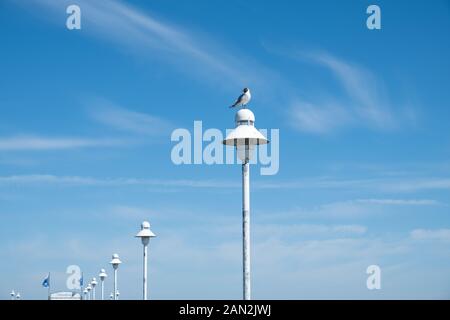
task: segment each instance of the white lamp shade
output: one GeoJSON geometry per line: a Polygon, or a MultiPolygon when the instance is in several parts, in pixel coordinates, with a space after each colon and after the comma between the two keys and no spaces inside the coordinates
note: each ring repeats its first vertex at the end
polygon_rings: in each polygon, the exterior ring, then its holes
{"type": "Polygon", "coordinates": [[[107,276],[105,269],[101,269],[99,274],[99,278],[102,280],[104,280],[107,276]]]}
{"type": "Polygon", "coordinates": [[[260,133],[254,126],[255,118],[253,112],[248,109],[242,109],[237,112],[235,117],[236,127],[235,129],[231,131],[223,141],[223,144],[230,146],[235,146],[237,150],[237,154],[239,158],[243,162],[252,158],[255,146],[269,143],[269,140],[260,133]]]}
{"type": "Polygon", "coordinates": [[[232,146],[253,145],[265,144],[269,143],[268,139],[265,137],[254,127],[255,117],[252,111],[248,109],[241,109],[236,113],[235,120],[236,128],[229,133],[223,142],[223,144],[232,146]]]}
{"type": "Polygon", "coordinates": [[[135,237],[143,238],[146,237],[153,237],[157,236],[150,230],[150,224],[148,221],[144,221],[141,225],[141,230],[137,233],[135,237]]]}
{"type": "Polygon", "coordinates": [[[240,125],[231,131],[223,141],[223,144],[231,146],[248,145],[255,145],[266,144],[270,141],[264,137],[254,126],[250,125],[240,125]]]}
{"type": "Polygon", "coordinates": [[[119,255],[117,254],[113,254],[112,257],[112,261],[111,259],[110,264],[114,265],[112,266],[117,266],[122,263],[120,259],[119,260],[119,255]]]}

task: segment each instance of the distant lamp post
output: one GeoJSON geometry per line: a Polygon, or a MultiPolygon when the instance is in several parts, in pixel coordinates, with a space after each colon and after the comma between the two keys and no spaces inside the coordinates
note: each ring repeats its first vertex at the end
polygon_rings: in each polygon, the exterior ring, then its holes
{"type": "Polygon", "coordinates": [[[240,109],[236,114],[235,118],[236,128],[228,134],[222,144],[236,147],[238,156],[242,163],[242,192],[243,238],[243,300],[251,300],[251,284],[250,261],[250,185],[249,187],[250,180],[249,163],[256,145],[266,144],[270,142],[254,127],[255,117],[253,112],[248,109],[240,109]]]}
{"type": "Polygon", "coordinates": [[[96,285],[99,283],[95,280],[97,279],[94,277],[91,282],[92,290],[92,300],[96,300],[96,294],[95,296],[96,290],[95,292],[96,285]]]}
{"type": "Polygon", "coordinates": [[[117,300],[117,296],[116,293],[118,292],[117,287],[117,270],[120,264],[122,263],[120,259],[119,260],[119,255],[115,253],[115,254],[112,255],[112,259],[110,263],[112,266],[114,270],[114,292],[113,290],[114,296],[114,300],[117,300]]]}
{"type": "Polygon", "coordinates": [[[116,296],[116,300],[119,300],[119,297],[120,293],[117,289],[116,296]]]}
{"type": "Polygon", "coordinates": [[[16,300],[20,300],[21,298],[21,296],[19,292],[17,292],[16,296],[16,300]]]}
{"type": "Polygon", "coordinates": [[[101,269],[99,275],[99,276],[101,283],[101,300],[104,300],[104,281],[107,276],[105,269],[101,269]]]}
{"type": "Polygon", "coordinates": [[[110,298],[110,300],[113,300],[114,299],[114,295],[111,291],[110,298]]]}
{"type": "Polygon", "coordinates": [[[16,299],[15,298],[15,293],[13,289],[10,293],[11,299],[12,300],[16,299]]]}
{"type": "Polygon", "coordinates": [[[88,300],[91,300],[91,293],[90,292],[92,288],[90,284],[86,287],[86,288],[88,295],[88,300]]]}
{"type": "Polygon", "coordinates": [[[88,291],[86,287],[83,291],[84,298],[82,299],[87,300],[87,297],[88,291]]]}
{"type": "Polygon", "coordinates": [[[143,300],[147,300],[147,259],[148,261],[147,254],[147,249],[149,242],[150,238],[156,236],[150,229],[150,224],[148,221],[144,221],[141,225],[141,230],[137,233],[135,237],[140,238],[142,242],[143,246],[143,300]]]}

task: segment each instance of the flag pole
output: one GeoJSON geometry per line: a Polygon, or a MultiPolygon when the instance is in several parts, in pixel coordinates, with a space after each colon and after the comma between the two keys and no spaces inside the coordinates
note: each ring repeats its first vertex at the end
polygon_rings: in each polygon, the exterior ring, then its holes
{"type": "Polygon", "coordinates": [[[50,300],[50,284],[51,286],[50,282],[51,284],[50,277],[50,273],[49,271],[48,280],[48,300],[50,300]]]}

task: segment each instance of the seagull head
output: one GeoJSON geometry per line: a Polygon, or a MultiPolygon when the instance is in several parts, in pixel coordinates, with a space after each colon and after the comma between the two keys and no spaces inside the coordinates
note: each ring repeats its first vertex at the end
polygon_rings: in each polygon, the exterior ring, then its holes
{"type": "Polygon", "coordinates": [[[249,89],[248,88],[244,88],[243,91],[245,93],[249,92],[249,89]]]}

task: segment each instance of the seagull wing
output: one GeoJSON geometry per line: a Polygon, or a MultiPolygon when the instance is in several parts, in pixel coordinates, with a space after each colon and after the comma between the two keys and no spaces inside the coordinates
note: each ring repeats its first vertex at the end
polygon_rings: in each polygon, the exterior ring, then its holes
{"type": "Polygon", "coordinates": [[[230,106],[230,108],[236,107],[237,106],[241,104],[242,104],[242,102],[244,98],[245,94],[243,94],[245,93],[241,94],[233,104],[233,105],[230,106]]]}

